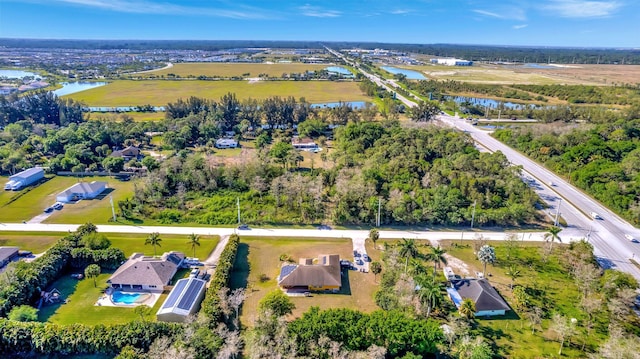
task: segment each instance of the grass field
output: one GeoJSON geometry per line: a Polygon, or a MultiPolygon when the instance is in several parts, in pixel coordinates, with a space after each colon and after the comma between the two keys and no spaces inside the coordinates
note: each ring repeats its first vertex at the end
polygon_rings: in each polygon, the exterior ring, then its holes
{"type": "MultiPolygon", "coordinates": [[[[316,257],[320,254],[339,254],[341,258],[352,260],[353,249],[351,240],[346,238],[327,239],[307,238],[259,238],[242,236],[230,284],[230,288],[247,287],[247,298],[243,305],[241,320],[245,325],[252,326],[256,314],[259,301],[270,291],[277,289],[277,277],[279,273],[281,263],[279,259],[281,254],[286,254],[292,257],[296,262],[302,257],[316,257]],[[262,275],[266,280],[260,280],[262,275]]],[[[312,306],[318,306],[323,309],[334,308],[351,308],[369,312],[376,309],[373,296],[377,288],[373,273],[362,273],[355,271],[348,271],[348,275],[343,278],[343,289],[337,294],[314,294],[310,297],[291,297],[292,302],[297,306],[291,317],[298,317],[312,306]]],[[[378,252],[368,248],[369,253],[372,260],[376,260],[380,257],[378,252]]]]}
{"type": "MultiPolygon", "coordinates": [[[[111,246],[122,249],[127,257],[136,252],[144,253],[146,255],[153,255],[153,247],[149,245],[144,244],[148,235],[138,234],[112,233],[107,233],[106,236],[111,240],[111,246]]],[[[188,256],[193,256],[193,252],[189,243],[187,235],[166,235],[164,234],[159,236],[162,240],[159,247],[157,247],[157,254],[161,254],[168,251],[180,251],[184,253],[188,256]]],[[[201,236],[200,245],[196,247],[195,257],[199,258],[202,260],[206,259],[215,248],[219,240],[219,236],[201,236]]]]}
{"type": "Polygon", "coordinates": [[[314,71],[326,68],[329,65],[315,64],[293,63],[277,63],[273,64],[259,63],[180,63],[174,64],[171,68],[140,74],[141,77],[154,77],[165,76],[172,74],[182,77],[194,76],[197,77],[201,75],[211,77],[211,76],[228,77],[240,76],[245,77],[258,77],[258,75],[264,73],[271,77],[279,77],[284,73],[300,73],[308,71],[314,71]]]}
{"type": "MultiPolygon", "coordinates": [[[[85,177],[81,180],[85,182],[98,181],[106,181],[108,184],[107,195],[91,200],[82,200],[76,203],[65,204],[64,209],[55,212],[43,222],[46,223],[71,223],[80,224],[90,222],[97,224],[106,224],[112,216],[110,201],[109,197],[112,196],[116,207],[118,201],[130,196],[133,192],[134,181],[128,181],[124,182],[110,177],[85,177]]],[[[43,204],[43,208],[55,202],[55,194],[78,182],[78,178],[72,177],[62,177],[58,176],[49,181],[57,186],[52,191],[52,200],[47,199],[43,204]]],[[[18,203],[23,199],[15,202],[18,203]]]]}
{"type": "MultiPolygon", "coordinates": [[[[534,335],[524,313],[515,310],[513,295],[509,286],[511,279],[505,274],[510,263],[515,263],[521,272],[521,277],[514,283],[541,291],[544,297],[544,305],[551,311],[557,311],[571,318],[576,318],[580,322],[586,318],[575,303],[580,303],[581,295],[574,281],[559,262],[567,246],[556,245],[547,263],[542,262],[539,249],[542,243],[521,243],[518,249],[513,251],[511,260],[507,261],[506,249],[503,242],[488,243],[495,247],[498,261],[495,266],[488,265],[487,270],[490,281],[514,310],[504,318],[488,319],[479,319],[478,332],[493,339],[507,357],[518,358],[540,358],[555,357],[559,348],[555,333],[549,329],[550,319],[543,320],[542,331],[538,328],[534,335]]],[[[440,241],[450,255],[464,262],[472,275],[477,271],[482,271],[482,265],[474,255],[472,246],[452,246],[456,241],[440,241]]],[[[564,356],[575,358],[583,357],[584,353],[579,350],[586,335],[578,324],[579,334],[572,339],[574,346],[566,345],[563,351],[564,356]]],[[[587,340],[587,346],[593,346],[603,339],[604,334],[596,331],[587,340]]],[[[454,268],[454,272],[461,274],[461,270],[454,268]]],[[[470,244],[468,240],[464,244],[470,244]]]]}
{"type": "Polygon", "coordinates": [[[128,117],[132,118],[135,122],[155,121],[159,121],[165,119],[165,112],[134,112],[112,113],[101,113],[91,113],[90,119],[105,119],[111,121],[122,121],[128,117]]]}
{"type": "Polygon", "coordinates": [[[291,96],[297,98],[304,97],[309,103],[317,103],[347,101],[364,101],[368,99],[360,90],[356,82],[304,81],[259,81],[251,84],[246,81],[202,81],[194,80],[172,81],[157,80],[139,81],[128,81],[122,80],[113,82],[107,85],[70,95],[68,96],[89,106],[132,106],[148,104],[162,106],[181,98],[186,98],[193,96],[218,100],[222,96],[228,92],[235,93],[240,100],[249,98],[260,99],[276,96],[284,97],[291,96]]]}
{"type": "Polygon", "coordinates": [[[27,250],[36,253],[42,253],[47,249],[57,240],[67,234],[66,232],[57,233],[53,232],[10,232],[0,231],[0,246],[16,246],[23,250],[27,250]]]}

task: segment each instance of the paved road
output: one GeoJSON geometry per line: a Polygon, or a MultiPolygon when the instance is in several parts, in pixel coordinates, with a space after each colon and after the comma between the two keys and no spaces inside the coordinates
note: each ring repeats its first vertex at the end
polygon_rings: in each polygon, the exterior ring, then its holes
{"type": "MultiPolygon", "coordinates": [[[[594,245],[594,253],[602,266],[606,268],[614,268],[631,274],[640,281],[640,269],[630,262],[630,258],[640,258],[640,244],[629,241],[625,238],[625,234],[629,234],[634,237],[640,239],[640,231],[589,196],[539,164],[490,136],[490,132],[473,125],[460,118],[447,115],[440,115],[439,120],[446,124],[469,133],[478,144],[492,152],[501,150],[513,165],[522,166],[525,177],[530,176],[536,180],[530,183],[540,195],[542,199],[550,205],[552,213],[559,211],[568,225],[560,234],[565,241],[567,236],[574,240],[576,235],[586,238],[594,245]],[[590,217],[591,212],[598,213],[602,219],[597,221],[590,217]]],[[[367,73],[355,64],[356,68],[377,84],[389,91],[394,91],[388,86],[386,81],[373,74],[367,73]]],[[[398,94],[397,98],[409,107],[417,106],[416,103],[398,94]]],[[[352,64],[345,56],[328,48],[333,54],[352,64]]]]}

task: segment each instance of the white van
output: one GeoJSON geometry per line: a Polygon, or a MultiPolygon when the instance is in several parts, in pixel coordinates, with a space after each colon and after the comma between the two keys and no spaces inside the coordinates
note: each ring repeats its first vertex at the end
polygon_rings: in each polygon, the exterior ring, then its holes
{"type": "Polygon", "coordinates": [[[592,211],[591,213],[590,211],[590,214],[593,219],[598,219],[596,220],[602,219],[599,215],[598,213],[592,211]]]}

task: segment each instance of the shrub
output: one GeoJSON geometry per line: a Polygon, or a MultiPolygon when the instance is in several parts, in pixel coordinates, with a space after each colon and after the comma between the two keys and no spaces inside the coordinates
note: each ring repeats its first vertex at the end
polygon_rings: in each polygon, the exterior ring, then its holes
{"type": "Polygon", "coordinates": [[[222,319],[223,315],[220,305],[221,300],[218,293],[223,288],[227,287],[233,267],[239,244],[241,238],[236,234],[231,235],[225,248],[221,254],[216,270],[211,280],[210,286],[206,293],[205,298],[202,303],[200,315],[206,319],[209,323],[211,328],[215,328],[222,319]]]}
{"type": "Polygon", "coordinates": [[[22,322],[32,322],[37,321],[38,318],[37,313],[37,309],[32,307],[28,305],[21,305],[12,309],[8,316],[10,320],[22,322]]]}

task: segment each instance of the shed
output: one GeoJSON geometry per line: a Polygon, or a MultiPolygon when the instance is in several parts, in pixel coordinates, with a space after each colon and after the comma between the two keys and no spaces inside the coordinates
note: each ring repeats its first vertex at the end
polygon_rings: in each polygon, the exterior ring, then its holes
{"type": "Polygon", "coordinates": [[[156,314],[158,321],[171,322],[185,322],[188,316],[194,314],[200,309],[200,305],[204,297],[206,289],[206,281],[193,277],[178,280],[176,284],[171,291],[163,304],[156,314]]]}

